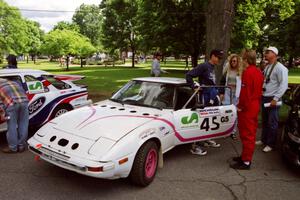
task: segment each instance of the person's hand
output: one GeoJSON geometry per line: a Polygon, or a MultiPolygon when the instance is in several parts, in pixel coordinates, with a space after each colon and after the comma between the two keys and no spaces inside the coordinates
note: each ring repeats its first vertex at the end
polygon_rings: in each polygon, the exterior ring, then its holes
{"type": "Polygon", "coordinates": [[[243,110],[237,107],[237,111],[240,112],[243,110]]]}
{"type": "Polygon", "coordinates": [[[271,108],[272,107],[275,107],[277,103],[277,101],[273,99],[270,103],[271,108]]]}

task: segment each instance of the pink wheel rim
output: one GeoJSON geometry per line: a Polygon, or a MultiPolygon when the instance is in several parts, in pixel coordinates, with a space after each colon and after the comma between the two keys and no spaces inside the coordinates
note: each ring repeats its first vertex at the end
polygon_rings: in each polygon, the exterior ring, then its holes
{"type": "Polygon", "coordinates": [[[145,165],[145,174],[147,178],[152,178],[155,173],[157,165],[157,151],[156,153],[155,149],[152,149],[148,152],[145,165]]]}

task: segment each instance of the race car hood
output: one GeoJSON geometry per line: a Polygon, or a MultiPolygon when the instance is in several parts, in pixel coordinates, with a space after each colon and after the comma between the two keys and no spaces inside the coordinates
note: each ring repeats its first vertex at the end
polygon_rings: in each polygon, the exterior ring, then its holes
{"type": "Polygon", "coordinates": [[[105,101],[105,102],[95,105],[81,108],[64,114],[55,119],[50,122],[51,126],[56,129],[74,135],[91,140],[97,140],[101,137],[116,141],[120,140],[124,136],[133,130],[152,120],[161,111],[157,109],[136,107],[137,106],[130,106],[113,103],[109,101],[105,101]]]}

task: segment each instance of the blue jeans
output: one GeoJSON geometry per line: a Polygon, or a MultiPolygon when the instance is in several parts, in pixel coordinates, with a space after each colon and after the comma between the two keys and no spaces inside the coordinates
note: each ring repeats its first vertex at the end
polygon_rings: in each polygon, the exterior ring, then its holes
{"type": "Polygon", "coordinates": [[[214,101],[213,106],[217,106],[219,103],[219,101],[217,97],[218,93],[218,90],[216,88],[212,87],[213,88],[204,88],[203,90],[203,94],[204,102],[203,102],[205,106],[209,105],[210,100],[213,100],[214,101]]]}
{"type": "Polygon", "coordinates": [[[263,97],[262,100],[262,132],[261,141],[266,145],[273,147],[276,145],[278,128],[279,114],[279,106],[273,107],[264,107],[263,104],[265,103],[269,103],[272,101],[273,97],[263,97]]]}
{"type": "Polygon", "coordinates": [[[25,148],[28,135],[29,114],[28,107],[28,102],[24,102],[22,103],[15,103],[14,105],[10,106],[6,109],[6,115],[10,117],[10,118],[7,122],[8,129],[7,134],[7,139],[8,145],[11,150],[16,151],[20,148],[25,148]]]}

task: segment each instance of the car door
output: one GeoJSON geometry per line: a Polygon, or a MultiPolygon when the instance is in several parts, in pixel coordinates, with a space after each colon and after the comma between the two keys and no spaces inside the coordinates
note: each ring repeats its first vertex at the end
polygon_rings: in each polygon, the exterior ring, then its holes
{"type": "MultiPolygon", "coordinates": [[[[233,129],[236,118],[236,109],[234,105],[225,105],[219,106],[203,107],[193,108],[192,103],[185,108],[174,111],[174,118],[176,130],[176,134],[177,144],[184,143],[188,143],[198,141],[202,141],[206,140],[220,137],[224,137],[230,135],[233,129]]],[[[178,91],[178,98],[186,99],[187,98],[182,96],[186,95],[191,95],[191,92],[182,95],[182,91],[178,91]]],[[[195,96],[194,103],[197,99],[197,96],[195,96]]]]}

